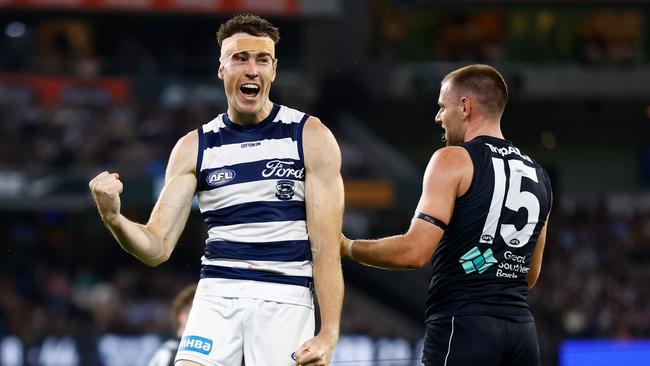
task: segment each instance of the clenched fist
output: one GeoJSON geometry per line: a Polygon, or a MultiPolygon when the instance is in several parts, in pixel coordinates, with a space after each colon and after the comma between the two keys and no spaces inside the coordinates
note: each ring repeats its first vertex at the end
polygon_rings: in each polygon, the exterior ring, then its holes
{"type": "Polygon", "coordinates": [[[111,173],[104,171],[98,175],[89,182],[89,187],[90,189],[102,219],[108,224],[119,215],[121,203],[119,195],[123,190],[123,185],[119,178],[119,173],[111,173]]]}

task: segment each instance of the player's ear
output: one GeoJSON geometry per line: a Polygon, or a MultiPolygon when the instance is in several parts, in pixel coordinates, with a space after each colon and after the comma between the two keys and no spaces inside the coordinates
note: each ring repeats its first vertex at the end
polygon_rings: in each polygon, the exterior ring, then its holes
{"type": "Polygon", "coordinates": [[[218,70],[217,74],[219,79],[222,80],[224,79],[223,74],[223,67],[221,64],[218,69],[218,70]]]}
{"type": "Polygon", "coordinates": [[[276,76],[276,72],[278,61],[277,57],[276,59],[273,60],[272,67],[272,73],[271,82],[273,82],[274,81],[276,76]]]}
{"type": "Polygon", "coordinates": [[[463,116],[466,117],[470,115],[472,108],[472,104],[470,99],[466,97],[461,97],[461,111],[463,116]]]}

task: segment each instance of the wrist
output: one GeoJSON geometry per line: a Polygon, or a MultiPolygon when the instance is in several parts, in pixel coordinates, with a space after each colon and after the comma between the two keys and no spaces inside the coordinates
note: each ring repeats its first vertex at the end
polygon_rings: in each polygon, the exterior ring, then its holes
{"type": "Polygon", "coordinates": [[[321,328],[320,333],[319,331],[318,336],[325,338],[333,344],[337,344],[339,336],[339,332],[337,327],[331,327],[329,328],[321,328]]]}
{"type": "Polygon", "coordinates": [[[347,239],[345,244],[346,250],[346,256],[351,259],[356,260],[353,254],[353,247],[355,243],[355,240],[351,239],[347,239]]]}
{"type": "Polygon", "coordinates": [[[102,215],[101,217],[106,226],[111,227],[117,226],[120,218],[120,214],[118,213],[109,213],[111,214],[102,215]]]}

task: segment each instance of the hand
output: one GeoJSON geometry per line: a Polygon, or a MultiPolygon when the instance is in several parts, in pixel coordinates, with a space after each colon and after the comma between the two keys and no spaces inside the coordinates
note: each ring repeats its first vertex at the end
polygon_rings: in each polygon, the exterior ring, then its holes
{"type": "Polygon", "coordinates": [[[348,238],[342,233],[341,232],[340,241],[340,254],[341,258],[353,258],[351,251],[352,244],[353,240],[348,238]]]}
{"type": "Polygon", "coordinates": [[[101,216],[106,223],[110,225],[113,220],[119,215],[121,203],[119,195],[123,190],[123,185],[119,178],[119,173],[109,173],[105,171],[98,175],[89,182],[89,187],[101,216]]]}
{"type": "Polygon", "coordinates": [[[320,334],[304,343],[295,353],[296,365],[299,366],[325,366],[329,364],[331,360],[333,351],[337,341],[337,337],[330,336],[320,333],[320,334]]]}

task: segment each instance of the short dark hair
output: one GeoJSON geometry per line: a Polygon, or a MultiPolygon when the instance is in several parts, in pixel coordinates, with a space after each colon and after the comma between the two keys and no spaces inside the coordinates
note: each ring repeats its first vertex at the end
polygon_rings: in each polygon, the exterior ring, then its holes
{"type": "Polygon", "coordinates": [[[490,111],[498,114],[502,114],[508,100],[508,93],[507,86],[503,77],[496,69],[488,65],[479,64],[475,64],[460,68],[446,75],[442,81],[442,83],[449,81],[455,86],[467,91],[474,93],[478,98],[478,102],[486,107],[490,111]]]}
{"type": "Polygon", "coordinates": [[[178,321],[178,317],[180,313],[191,307],[196,290],[197,286],[196,284],[190,284],[185,287],[176,295],[172,301],[171,306],[171,316],[173,325],[175,329],[179,327],[178,321]]]}
{"type": "Polygon", "coordinates": [[[218,45],[221,47],[223,40],[237,33],[246,33],[255,36],[267,36],[273,40],[274,44],[276,44],[280,41],[279,29],[268,21],[256,15],[246,13],[244,14],[237,15],[222,24],[216,34],[218,45]]]}

